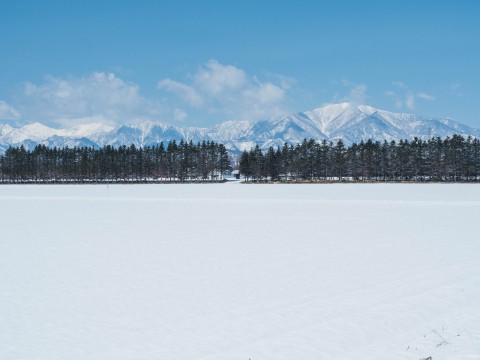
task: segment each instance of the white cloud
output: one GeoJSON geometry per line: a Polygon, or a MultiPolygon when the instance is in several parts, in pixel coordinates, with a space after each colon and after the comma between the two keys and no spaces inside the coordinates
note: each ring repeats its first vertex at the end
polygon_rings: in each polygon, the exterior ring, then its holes
{"type": "Polygon", "coordinates": [[[405,100],[405,104],[408,109],[410,110],[414,110],[415,108],[415,96],[411,93],[407,93],[405,100]]]}
{"type": "Polygon", "coordinates": [[[188,81],[184,83],[169,79],[160,80],[157,87],[175,96],[169,99],[170,102],[181,101],[186,105],[199,108],[208,114],[223,115],[225,119],[243,119],[256,120],[281,114],[288,112],[285,104],[288,90],[293,80],[286,77],[275,76],[276,81],[262,81],[253,76],[249,76],[245,71],[233,65],[222,64],[215,60],[210,60],[204,65],[199,67],[195,73],[189,77],[188,81]]]}
{"type": "Polygon", "coordinates": [[[187,103],[192,106],[198,107],[202,105],[204,101],[201,95],[191,86],[169,79],[164,79],[158,82],[158,88],[167,90],[175,94],[182,99],[187,103]]]}
{"type": "Polygon", "coordinates": [[[164,91],[167,96],[156,99],[147,98],[143,96],[137,84],[127,81],[112,73],[95,72],[85,76],[77,76],[62,77],[47,75],[42,82],[28,82],[23,85],[22,91],[16,94],[12,105],[0,100],[0,119],[27,122],[38,121],[53,127],[68,127],[91,122],[100,122],[109,125],[128,124],[147,120],[171,122],[189,120],[193,125],[210,126],[212,122],[233,119],[260,119],[288,112],[285,105],[287,89],[294,80],[279,75],[269,81],[263,81],[249,75],[243,70],[233,65],[222,64],[215,60],[211,60],[198,68],[193,75],[187,76],[186,83],[167,78],[157,82],[157,88],[164,91]]]}
{"type": "Polygon", "coordinates": [[[434,101],[435,99],[435,97],[431,95],[424,92],[418,92],[416,96],[421,99],[429,101],[434,101]]]}
{"type": "Polygon", "coordinates": [[[240,89],[246,85],[247,79],[246,75],[244,71],[232,65],[224,65],[215,60],[210,60],[204,67],[200,67],[194,77],[194,83],[208,94],[215,96],[225,91],[230,91],[240,89]]]}
{"type": "Polygon", "coordinates": [[[390,90],[385,92],[385,96],[393,99],[395,104],[395,107],[399,109],[403,107],[403,102],[399,96],[393,91],[390,90]]]}
{"type": "Polygon", "coordinates": [[[271,74],[270,76],[278,81],[280,86],[284,89],[288,90],[292,88],[293,88],[293,86],[297,84],[297,80],[293,78],[278,74],[271,74]]]}
{"type": "Polygon", "coordinates": [[[0,119],[3,120],[15,120],[20,118],[21,116],[19,112],[13,107],[6,102],[1,100],[0,101],[0,119]]]}
{"type": "Polygon", "coordinates": [[[138,85],[124,81],[112,73],[96,72],[84,77],[70,77],[65,79],[52,76],[47,76],[42,84],[25,83],[23,95],[19,100],[26,118],[64,125],[72,125],[84,122],[88,119],[96,118],[108,123],[127,123],[158,116],[163,112],[158,102],[146,99],[140,95],[140,90],[138,85]]]}
{"type": "Polygon", "coordinates": [[[174,111],[174,120],[177,121],[184,121],[186,118],[187,120],[188,115],[183,109],[179,108],[175,108],[174,111]]]}
{"type": "MultiPolygon", "coordinates": [[[[340,99],[340,101],[350,103],[354,105],[363,105],[368,97],[367,94],[367,86],[364,84],[358,84],[351,82],[347,80],[342,80],[341,83],[344,87],[348,88],[349,90],[347,95],[340,99]]],[[[334,102],[338,102],[336,98],[334,102]]]]}
{"type": "Polygon", "coordinates": [[[390,90],[385,92],[385,96],[391,98],[394,102],[395,106],[399,109],[405,107],[411,111],[415,110],[416,106],[416,100],[419,99],[427,101],[434,101],[437,99],[432,95],[425,92],[413,92],[404,82],[400,81],[395,81],[391,83],[398,89],[395,91],[390,90]]]}
{"type": "Polygon", "coordinates": [[[393,81],[392,84],[393,85],[397,87],[397,88],[404,89],[408,89],[408,87],[404,82],[400,81],[393,81]]]}
{"type": "Polygon", "coordinates": [[[274,104],[283,101],[285,97],[285,90],[282,88],[272,83],[259,83],[257,88],[252,92],[255,96],[256,100],[257,98],[261,104],[274,104]]]}
{"type": "Polygon", "coordinates": [[[460,88],[461,86],[461,84],[457,82],[450,85],[450,87],[451,90],[456,90],[460,88]]]}
{"type": "Polygon", "coordinates": [[[461,89],[462,86],[461,83],[457,82],[450,84],[450,89],[453,93],[455,96],[459,97],[463,97],[464,95],[464,94],[461,89]]]}

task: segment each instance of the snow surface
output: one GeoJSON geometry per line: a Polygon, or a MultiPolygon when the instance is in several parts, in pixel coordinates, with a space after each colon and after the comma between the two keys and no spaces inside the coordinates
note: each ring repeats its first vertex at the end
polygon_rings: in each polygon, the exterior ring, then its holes
{"type": "Polygon", "coordinates": [[[480,185],[251,185],[217,184],[207,185],[0,186],[0,359],[45,360],[132,360],[173,359],[232,360],[407,359],[480,359],[480,185]]]}

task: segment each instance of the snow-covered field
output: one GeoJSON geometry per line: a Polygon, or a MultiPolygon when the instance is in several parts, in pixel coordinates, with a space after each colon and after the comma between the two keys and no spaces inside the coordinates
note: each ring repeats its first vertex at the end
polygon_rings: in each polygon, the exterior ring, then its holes
{"type": "Polygon", "coordinates": [[[221,360],[422,359],[480,359],[480,185],[252,185],[218,184],[214,185],[0,186],[0,359],[11,360],[221,360]]]}

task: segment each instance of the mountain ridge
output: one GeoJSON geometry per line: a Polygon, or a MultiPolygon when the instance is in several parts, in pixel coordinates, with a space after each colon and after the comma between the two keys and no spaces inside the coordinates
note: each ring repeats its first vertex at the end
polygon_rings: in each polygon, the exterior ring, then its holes
{"type": "Polygon", "coordinates": [[[285,143],[294,144],[301,142],[305,138],[312,138],[318,141],[324,140],[331,141],[343,140],[347,144],[369,139],[383,141],[418,138],[445,137],[455,134],[480,137],[480,129],[473,128],[448,118],[433,118],[421,117],[415,114],[395,113],[365,105],[356,106],[348,103],[326,105],[309,111],[274,117],[266,120],[252,121],[247,120],[239,121],[230,120],[217,124],[211,128],[191,127],[183,127],[167,123],[150,121],[132,125],[122,125],[112,127],[99,123],[85,124],[69,128],[55,129],[37,122],[16,128],[9,125],[0,125],[0,152],[11,146],[23,146],[31,148],[38,144],[49,146],[88,146],[101,147],[107,145],[117,146],[126,145],[146,146],[174,140],[198,141],[209,140],[224,143],[228,150],[236,152],[251,148],[257,144],[264,149],[270,146],[280,146],[285,143]]]}

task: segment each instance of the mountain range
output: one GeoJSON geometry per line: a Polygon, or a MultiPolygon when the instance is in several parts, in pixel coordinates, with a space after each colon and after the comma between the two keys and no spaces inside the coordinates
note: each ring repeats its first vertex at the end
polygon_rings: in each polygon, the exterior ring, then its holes
{"type": "Polygon", "coordinates": [[[349,103],[327,105],[313,110],[290,115],[280,116],[258,121],[227,121],[216,125],[212,128],[184,127],[151,121],[133,125],[124,125],[113,127],[98,123],[81,125],[76,127],[64,129],[55,129],[39,123],[33,123],[18,128],[7,124],[0,126],[0,151],[4,151],[10,146],[24,146],[30,150],[37,144],[61,147],[87,146],[100,147],[107,145],[117,146],[126,145],[146,146],[174,140],[179,141],[183,139],[195,142],[205,140],[211,140],[223,143],[233,153],[248,149],[257,144],[264,149],[270,146],[281,146],[286,142],[292,144],[300,143],[304,138],[309,139],[335,141],[341,139],[348,144],[370,139],[384,141],[419,138],[446,137],[455,134],[466,136],[480,137],[480,129],[476,129],[447,118],[426,118],[411,114],[389,112],[365,105],[356,106],[349,103]]]}

